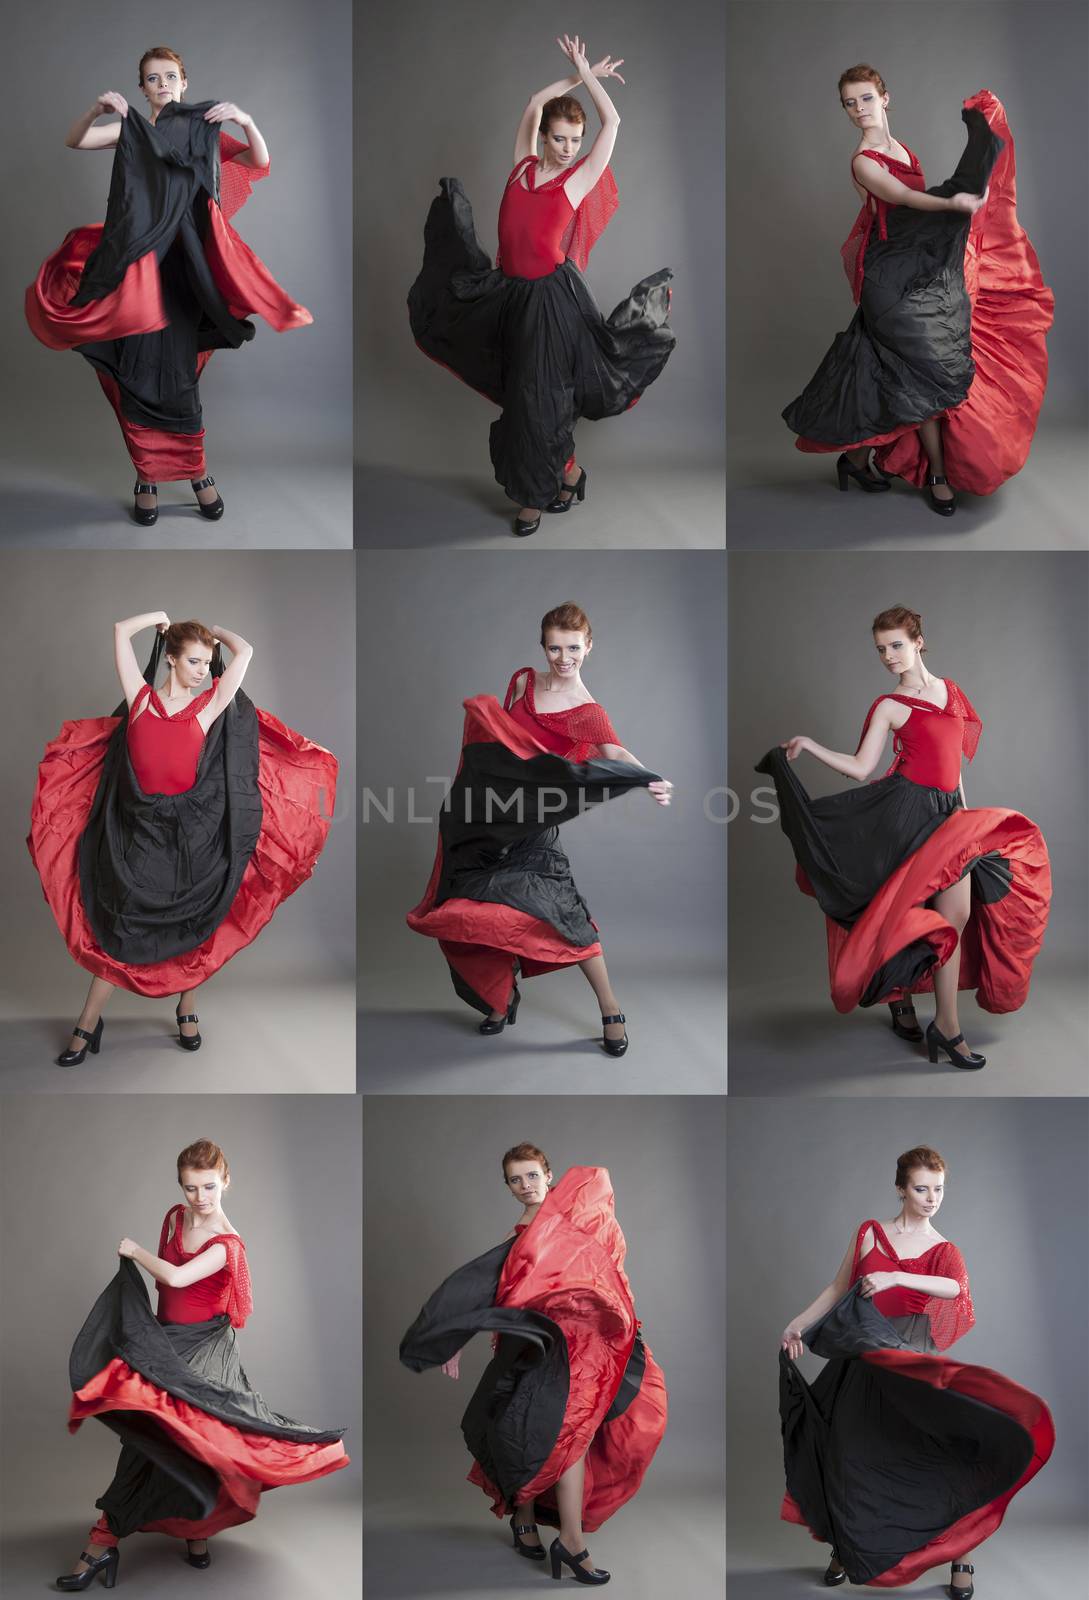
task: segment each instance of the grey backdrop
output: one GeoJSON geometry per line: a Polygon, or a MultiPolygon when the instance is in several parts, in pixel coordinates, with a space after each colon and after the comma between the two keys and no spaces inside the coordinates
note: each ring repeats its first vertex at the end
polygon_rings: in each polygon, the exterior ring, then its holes
{"type": "Polygon", "coordinates": [[[628,1248],[626,1267],[647,1342],[664,1371],[671,1409],[666,1434],[636,1497],[588,1541],[596,1563],[613,1571],[621,1593],[635,1600],[661,1596],[666,1573],[671,1592],[695,1599],[723,1593],[723,1249],[725,1104],[682,1098],[583,1098],[576,1105],[532,1095],[520,1099],[462,1096],[446,1100],[368,1099],[365,1119],[364,1258],[368,1284],[383,1285],[366,1299],[365,1316],[365,1408],[368,1451],[365,1478],[365,1587],[368,1600],[537,1592],[543,1576],[502,1546],[507,1524],[495,1522],[480,1489],[463,1481],[471,1463],[457,1424],[490,1355],[486,1337],[469,1342],[456,1383],[437,1371],[416,1375],[398,1363],[398,1343],[424,1301],[447,1274],[503,1239],[521,1214],[501,1182],[500,1157],[514,1143],[529,1139],[547,1152],[557,1179],[572,1165],[608,1167],[628,1248]]]}
{"type": "Polygon", "coordinates": [[[1085,547],[1085,433],[1087,409],[1086,274],[1083,206],[1071,192],[1068,152],[1086,147],[1085,62],[1089,45],[1089,15],[1083,5],[1031,0],[979,0],[959,5],[920,0],[909,6],[860,0],[733,0],[727,5],[728,113],[727,123],[729,546],[909,544],[964,548],[1085,547]],[[1018,213],[1056,298],[1055,324],[1048,338],[1051,374],[1036,440],[1024,471],[989,498],[967,498],[951,522],[934,517],[914,490],[900,484],[879,498],[835,491],[832,457],[799,453],[779,412],[799,393],[854,310],[839,253],[860,205],[848,172],[856,138],[837,102],[839,72],[860,60],[874,63],[889,87],[891,130],[920,156],[930,185],[950,175],[963,146],[962,99],[989,87],[1005,104],[1016,148],[1018,213]]]}
{"type": "MultiPolygon", "coordinates": [[[[0,1480],[3,1490],[3,1591],[13,1599],[42,1592],[51,1578],[74,1564],[97,1514],[93,1504],[113,1476],[118,1439],[92,1418],[72,1437],[66,1431],[69,1349],[92,1304],[117,1269],[116,1243],[126,1234],[154,1252],[163,1215],[178,1199],[175,1156],[196,1138],[211,1137],[223,1147],[233,1171],[225,1211],[247,1244],[255,1311],[239,1338],[240,1355],[251,1380],[275,1408],[318,1427],[343,1427],[351,1466],[316,1482],[281,1489],[264,1501],[255,1523],[226,1531],[212,1541],[213,1565],[201,1583],[218,1600],[281,1600],[314,1592],[312,1575],[319,1568],[328,1593],[358,1594],[362,1457],[360,1339],[361,1123],[359,1101],[325,1097],[188,1096],[59,1099],[6,1095],[0,1101],[0,1187],[5,1221],[0,1256],[5,1285],[0,1323],[0,1480]]],[[[123,1540],[120,1584],[142,1582],[170,1600],[192,1595],[193,1576],[167,1538],[151,1535],[123,1540]]]]}
{"type": "Polygon", "coordinates": [[[361,782],[386,809],[391,786],[397,801],[392,823],[372,805],[360,841],[360,1066],[366,1092],[450,1093],[539,1090],[543,1067],[551,1093],[724,1093],[724,827],[704,815],[705,795],[720,791],[714,814],[724,817],[725,723],[723,712],[725,557],[719,553],[631,553],[621,570],[614,554],[534,552],[515,570],[483,553],[437,555],[424,566],[409,555],[375,552],[360,556],[359,716],[365,763],[361,782]],[[456,997],[438,944],[409,930],[404,917],[422,898],[434,859],[440,786],[427,778],[456,773],[466,697],[489,692],[502,701],[510,676],[521,665],[544,666],[538,626],[545,611],[570,598],[585,607],[596,634],[584,681],[605,705],[622,744],[676,785],[673,806],[661,809],[643,792],[632,793],[567,824],[560,834],[578,884],[600,926],[607,963],[633,1041],[619,1073],[600,1049],[599,1011],[583,974],[573,968],[525,981],[517,1027],[494,1039],[477,1035],[479,1016],[456,997]],[[405,790],[415,785],[418,822],[410,821],[405,790]]]}
{"type": "MultiPolygon", "coordinates": [[[[667,265],[675,271],[671,317],[678,343],[664,371],[635,409],[620,418],[578,425],[575,443],[591,477],[587,502],[565,517],[546,517],[538,538],[557,546],[723,546],[723,14],[715,0],[685,0],[670,9],[668,30],[654,0],[602,0],[582,16],[569,17],[492,0],[463,0],[457,7],[374,7],[356,34],[356,296],[357,544],[505,545],[515,509],[495,482],[488,454],[488,429],[497,409],[425,358],[412,341],[404,300],[422,262],[424,222],[441,176],[458,176],[470,198],[481,246],[494,256],[499,198],[512,166],[516,128],[530,93],[562,77],[567,64],[555,42],[557,31],[588,29],[591,59],[623,57],[626,84],[606,83],[623,119],[613,163],[620,192],[620,208],[591,257],[586,279],[606,317],[637,281],[667,265]]],[[[591,138],[597,115],[583,91],[591,138]]]]}
{"type": "MultiPolygon", "coordinates": [[[[730,1086],[733,1093],[993,1095],[1084,1094],[1087,1089],[1086,967],[1086,680],[1073,643],[1084,628],[1087,559],[1077,553],[944,555],[908,572],[896,555],[842,553],[730,555],[731,786],[744,802],[730,839],[730,1086]],[[804,732],[832,749],[854,751],[868,706],[896,686],[875,655],[869,624],[879,610],[903,602],[923,615],[929,670],[961,684],[984,721],[978,754],[963,776],[968,806],[1019,809],[1039,825],[1049,848],[1054,883],[1051,919],[1026,1006],[1017,1013],[993,1017],[978,1010],[971,992],[962,992],[961,1019],[969,1042],[988,1056],[988,1067],[969,1081],[950,1066],[928,1067],[925,1055],[893,1036],[884,1005],[839,1016],[828,997],[824,918],[814,900],[796,890],[793,853],[777,822],[750,822],[752,788],[775,794],[753,766],[772,745],[804,732]]],[[[798,777],[811,794],[827,794],[854,786],[806,754],[797,761],[798,777]]],[[[929,1021],[933,1002],[923,996],[918,1014],[929,1021]]],[[[880,777],[892,759],[890,748],[875,772],[880,777]]]]}
{"type": "MultiPolygon", "coordinates": [[[[1088,1310],[1084,1229],[1087,1120],[1083,1101],[950,1101],[803,1102],[790,1117],[779,1102],[730,1098],[727,1135],[728,1209],[728,1506],[730,1591],[751,1600],[790,1600],[819,1579],[828,1555],[803,1529],[777,1520],[783,1487],[776,1362],[781,1331],[830,1282],[855,1228],[869,1216],[884,1221],[896,1214],[895,1165],[898,1154],[921,1143],[935,1146],[948,1164],[947,1195],[935,1226],[961,1248],[967,1262],[977,1319],[974,1329],[952,1347],[950,1357],[995,1369],[1043,1397],[1055,1418],[1057,1441],[1052,1459],[1012,1503],[1002,1527],[975,1555],[977,1592],[994,1600],[1012,1600],[1068,1585],[1073,1594],[1084,1588],[1084,1509],[1087,1491],[1085,1362],[1070,1355],[1081,1343],[1088,1310]]],[[[920,1600],[945,1594],[946,1566],[910,1587],[920,1600]]],[[[809,1382],[822,1365],[807,1352],[801,1365],[809,1382]]]]}
{"type": "MultiPolygon", "coordinates": [[[[354,1083],[354,728],[352,552],[327,553],[319,560],[289,552],[248,554],[113,553],[52,555],[10,551],[0,557],[0,586],[6,597],[8,620],[0,647],[0,670],[9,686],[0,806],[5,822],[0,863],[8,895],[0,945],[5,980],[0,1001],[0,1055],[6,1087],[61,1093],[142,1091],[176,1093],[182,1078],[189,1089],[347,1092],[354,1083]],[[198,995],[204,1047],[184,1057],[172,1037],[174,1001],[149,999],[118,989],[109,1001],[102,1052],[69,1072],[50,1065],[79,1013],[90,978],[69,956],[25,846],[39,761],[63,721],[111,714],[122,697],[113,661],[113,623],[120,618],[160,608],[177,620],[193,616],[237,630],[255,646],[244,688],[254,703],[333,752],[340,762],[337,804],[327,842],[311,878],[283,903],[258,938],[218,971],[198,995]]],[[[149,629],[133,641],[142,667],[153,638],[149,629]]]]}
{"type": "Polygon", "coordinates": [[[61,0],[50,7],[19,7],[7,21],[8,109],[13,128],[0,159],[11,241],[0,265],[0,353],[6,373],[2,415],[3,542],[154,547],[183,540],[191,546],[351,546],[350,196],[351,192],[351,9],[348,0],[270,0],[259,7],[175,7],[124,0],[93,10],[75,0],[61,0]],[[135,79],[143,50],[167,43],[186,60],[189,101],[230,99],[254,116],[270,147],[271,169],[236,222],[239,233],[289,293],[313,313],[312,326],[280,335],[256,317],[257,336],[247,348],[217,352],[202,383],[209,471],[218,478],[228,508],[216,526],[199,519],[188,483],[161,486],[159,524],[136,533],[127,513],[134,474],[116,421],[91,369],[77,354],[49,351],[30,334],[23,313],[23,290],[70,229],[103,220],[113,152],[71,151],[63,144],[68,127],[105,89],[118,89],[141,114],[148,108],[135,79]]]}

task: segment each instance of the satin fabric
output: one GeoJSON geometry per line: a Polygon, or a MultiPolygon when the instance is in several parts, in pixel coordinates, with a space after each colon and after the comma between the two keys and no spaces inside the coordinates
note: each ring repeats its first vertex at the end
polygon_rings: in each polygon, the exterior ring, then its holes
{"type": "MultiPolygon", "coordinates": [[[[964,101],[964,116],[977,113],[1001,148],[990,173],[988,201],[971,220],[960,265],[970,310],[970,369],[967,391],[958,398],[920,397],[920,405],[933,404],[930,413],[918,408],[916,419],[880,424],[867,433],[846,427],[827,435],[808,433],[795,443],[803,451],[838,451],[875,445],[880,468],[922,488],[930,468],[917,431],[918,421],[941,411],[945,474],[955,489],[989,495],[1025,466],[1048,379],[1046,336],[1054,317],[1054,295],[1044,282],[1037,256],[1016,214],[1016,163],[1013,139],[1002,103],[987,89],[964,101]]],[[[890,397],[901,383],[896,348],[888,351],[890,397]]],[[[921,226],[906,216],[898,218],[910,264],[911,230],[921,226]]],[[[800,416],[788,419],[804,430],[810,421],[800,416]]],[[[952,179],[933,192],[954,193],[952,179]]],[[[918,296],[919,283],[909,280],[910,294],[918,296]]],[[[948,349],[944,354],[951,377],[955,378],[948,349]]],[[[891,208],[890,219],[906,208],[891,208]]]]}
{"type": "Polygon", "coordinates": [[[465,701],[466,714],[458,773],[441,816],[435,860],[424,898],[405,919],[414,931],[439,940],[458,997],[484,1014],[507,1009],[516,968],[527,978],[601,954],[595,924],[575,886],[566,856],[557,842],[556,828],[586,807],[657,780],[658,775],[625,763],[597,760],[575,763],[546,752],[542,742],[488,695],[465,701]]]}
{"type": "Polygon", "coordinates": [[[780,1408],[787,1487],[780,1516],[808,1528],[814,1537],[833,1546],[852,1583],[893,1589],[974,1549],[999,1527],[1009,1501],[1047,1462],[1054,1445],[1054,1425],[1044,1400],[992,1370],[910,1348],[893,1323],[854,1287],[825,1317],[802,1335],[806,1345],[828,1362],[812,1386],[785,1353],[780,1351],[780,1408]]]}
{"type": "Polygon", "coordinates": [[[495,1328],[500,1334],[496,1353],[467,1409],[462,1428],[477,1458],[469,1476],[491,1499],[494,1514],[506,1516],[516,1504],[534,1498],[536,1520],[559,1526],[554,1484],[573,1463],[586,1457],[582,1526],[591,1534],[636,1493],[666,1428],[667,1398],[663,1375],[642,1337],[624,1267],[625,1241],[615,1217],[612,1184],[604,1167],[572,1167],[553,1188],[528,1227],[519,1229],[514,1241],[469,1264],[467,1280],[454,1273],[425,1306],[402,1342],[401,1360],[418,1372],[448,1359],[472,1332],[495,1328]],[[490,1275],[494,1284],[494,1304],[471,1303],[490,1275]]]}

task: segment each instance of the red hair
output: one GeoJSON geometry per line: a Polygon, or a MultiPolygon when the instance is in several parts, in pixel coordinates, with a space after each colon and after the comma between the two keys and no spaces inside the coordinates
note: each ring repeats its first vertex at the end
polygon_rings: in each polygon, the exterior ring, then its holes
{"type": "Polygon", "coordinates": [[[546,630],[553,629],[560,631],[576,631],[585,633],[587,643],[592,642],[592,632],[589,620],[585,612],[574,602],[565,602],[546,613],[541,621],[541,645],[545,644],[546,630]]]}
{"type": "Polygon", "coordinates": [[[938,1152],[931,1147],[917,1146],[900,1155],[897,1161],[895,1183],[899,1189],[907,1185],[912,1171],[920,1168],[933,1171],[946,1172],[946,1164],[938,1152]]]}
{"type": "Polygon", "coordinates": [[[838,83],[838,93],[841,99],[845,83],[862,82],[872,82],[882,94],[887,92],[885,83],[879,72],[871,65],[864,63],[859,63],[845,70],[840,76],[838,83]]]}
{"type": "Polygon", "coordinates": [[[584,128],[586,120],[586,114],[580,102],[570,95],[561,95],[548,100],[542,108],[540,130],[542,135],[548,134],[552,120],[567,120],[584,128]]]}
{"type": "Polygon", "coordinates": [[[217,1170],[223,1178],[229,1177],[229,1166],[222,1150],[217,1144],[208,1139],[198,1139],[181,1151],[177,1159],[178,1176],[180,1182],[182,1169],[198,1170],[217,1170]]]}
{"type": "Polygon", "coordinates": [[[170,48],[165,46],[153,48],[144,52],[140,60],[138,71],[138,81],[142,86],[144,79],[144,71],[148,62],[153,59],[165,59],[173,61],[177,66],[183,79],[187,77],[184,63],[179,54],[170,48]]]}
{"type": "Polygon", "coordinates": [[[194,641],[209,649],[213,649],[215,643],[214,636],[208,628],[198,621],[190,620],[184,622],[172,623],[165,634],[164,642],[165,652],[172,655],[178,655],[189,641],[194,641]]]}
{"type": "Polygon", "coordinates": [[[551,1170],[547,1157],[539,1148],[527,1141],[514,1146],[505,1153],[502,1163],[504,1178],[506,1178],[508,1162],[516,1161],[538,1161],[544,1173],[549,1174],[551,1170]]]}
{"type": "Polygon", "coordinates": [[[923,635],[923,623],[921,615],[912,609],[900,605],[885,609],[875,617],[872,626],[873,635],[881,631],[905,630],[912,643],[918,641],[923,635]]]}

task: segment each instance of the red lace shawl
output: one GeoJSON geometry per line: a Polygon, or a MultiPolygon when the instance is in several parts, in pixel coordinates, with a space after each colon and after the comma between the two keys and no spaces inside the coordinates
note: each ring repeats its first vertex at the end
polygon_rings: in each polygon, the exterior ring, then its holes
{"type": "Polygon", "coordinates": [[[949,1241],[940,1241],[915,1259],[904,1259],[899,1257],[879,1222],[870,1218],[861,1224],[857,1232],[851,1274],[852,1284],[862,1275],[862,1245],[867,1229],[874,1230],[874,1244],[867,1256],[876,1252],[882,1260],[889,1260],[894,1270],[909,1274],[956,1279],[960,1293],[953,1299],[946,1299],[907,1289],[896,1289],[884,1292],[874,1297],[875,1306],[886,1316],[922,1312],[929,1318],[931,1337],[938,1350],[943,1351],[971,1329],[975,1320],[966,1265],[959,1249],[949,1241]]]}
{"type": "MultiPolygon", "coordinates": [[[[581,271],[585,271],[590,253],[618,208],[618,189],[611,168],[607,166],[601,177],[573,213],[560,239],[560,249],[581,271]]],[[[567,171],[558,173],[554,178],[534,187],[538,193],[547,193],[560,186],[588,158],[584,157],[567,171]]],[[[535,155],[519,163],[508,182],[521,173],[530,162],[539,162],[535,155]]],[[[502,270],[501,252],[497,246],[495,265],[502,270]]]]}
{"type": "Polygon", "coordinates": [[[504,709],[518,720],[523,720],[551,751],[575,762],[587,761],[603,744],[621,744],[603,706],[595,702],[556,712],[541,712],[537,710],[534,697],[535,673],[532,667],[522,667],[512,675],[504,700],[504,709]],[[515,700],[516,683],[524,674],[526,678],[524,694],[515,700]]]}
{"type": "MultiPolygon", "coordinates": [[[[946,678],[947,702],[943,709],[917,698],[893,693],[877,697],[867,713],[855,753],[860,749],[877,706],[885,699],[893,699],[914,709],[925,706],[940,717],[951,717],[962,721],[961,750],[966,760],[971,762],[976,754],[982,730],[981,719],[966,695],[953,680],[946,678]]],[[[883,776],[889,776],[903,765],[905,758],[904,744],[897,730],[893,736],[894,760],[883,776]]],[[[942,783],[935,787],[945,787],[942,783]]]]}
{"type": "MultiPolygon", "coordinates": [[[[201,1251],[216,1242],[224,1245],[227,1255],[226,1269],[230,1276],[224,1309],[233,1327],[242,1328],[253,1310],[252,1289],[244,1243],[236,1234],[220,1234],[212,1237],[201,1247],[201,1251]]],[[[162,1258],[169,1241],[181,1233],[185,1208],[184,1204],[175,1204],[164,1217],[157,1254],[162,1258]]]]}
{"type": "Polygon", "coordinates": [[[250,197],[254,183],[268,176],[271,166],[256,167],[236,159],[250,146],[221,131],[220,138],[220,208],[223,216],[228,222],[237,213],[250,197]]]}
{"type": "MultiPolygon", "coordinates": [[[[878,238],[884,241],[887,237],[887,215],[889,203],[869,193],[841,250],[841,254],[855,304],[859,302],[864,273],[864,257],[875,219],[878,226],[878,238]]],[[[917,190],[925,189],[925,176],[917,156],[909,150],[910,165],[906,166],[896,158],[877,151],[866,150],[855,154],[862,154],[890,170],[894,167],[900,170],[892,172],[905,186],[917,190]]]]}

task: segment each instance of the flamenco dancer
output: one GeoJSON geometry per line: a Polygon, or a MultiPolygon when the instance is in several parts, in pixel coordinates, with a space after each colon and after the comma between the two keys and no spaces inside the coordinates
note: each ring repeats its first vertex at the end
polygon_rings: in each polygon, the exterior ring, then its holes
{"type": "Polygon", "coordinates": [[[850,173],[863,206],[841,253],[858,310],[847,331],[837,336],[809,385],[782,413],[803,451],[838,451],[837,479],[844,492],[852,481],[868,493],[886,490],[895,475],[926,491],[928,507],[945,518],[955,513],[957,490],[988,495],[1025,465],[1047,381],[1046,339],[1055,305],[1030,242],[1017,220],[1014,145],[1002,105],[988,89],[963,102],[968,139],[956,172],[945,183],[927,190],[919,158],[890,134],[886,83],[874,67],[861,63],[839,77],[840,104],[860,136],[850,173]]]}
{"type": "Polygon", "coordinates": [[[932,1226],[944,1198],[946,1166],[937,1150],[921,1145],[899,1156],[894,1177],[900,1206],[892,1221],[862,1221],[832,1281],[808,1308],[790,1321],[780,1340],[780,1402],[787,1489],[780,1514],[833,1546],[823,1583],[899,1588],[934,1567],[951,1561],[950,1600],[970,1600],[974,1593],[973,1553],[999,1527],[1008,1504],[1049,1459],[1056,1435],[1045,1401],[990,1369],[966,1365],[944,1352],[975,1323],[967,1270],[959,1249],[932,1226]],[[795,1366],[804,1346],[828,1362],[810,1387],[795,1366]]]}
{"type": "Polygon", "coordinates": [[[503,193],[498,220],[499,247],[494,268],[477,240],[470,205],[460,181],[444,177],[426,223],[423,267],[407,297],[413,336],[422,351],[503,409],[489,432],[495,479],[519,507],[513,532],[524,537],[539,529],[542,510],[561,514],[586,498],[587,474],[575,459],[574,431],[578,418],[600,419],[627,411],[658,376],[676,341],[668,323],[671,271],[666,268],[640,281],[607,319],[602,316],[582,275],[591,250],[618,206],[617,189],[609,164],[621,119],[600,80],[624,81],[609,55],[591,68],[583,41],[565,36],[557,41],[576,73],[535,93],[527,104],[516,134],[513,168],[503,193]],[[587,117],[570,89],[585,86],[602,123],[587,156],[579,156],[587,117]]]}
{"type": "Polygon", "coordinates": [[[458,775],[442,814],[435,862],[423,901],[406,917],[412,930],[439,940],[458,997],[485,1015],[478,1032],[495,1036],[516,1022],[520,996],[515,975],[532,976],[577,963],[593,989],[601,1011],[603,1050],[612,1057],[624,1055],[630,1043],[594,924],[574,882],[556,827],[586,807],[642,786],[662,807],[671,804],[673,783],[648,770],[620,743],[604,708],[594,698],[580,675],[594,643],[589,619],[578,605],[568,601],[543,616],[540,637],[547,670],[522,667],[511,678],[502,708],[491,695],[465,701],[466,716],[458,775]]]}
{"type": "Polygon", "coordinates": [[[879,661],[898,685],[872,703],[855,754],[830,750],[807,735],[797,735],[770,751],[755,768],[775,782],[781,825],[796,855],[798,887],[815,897],[826,916],[833,1001],[839,1011],[888,1001],[894,1033],[912,1044],[924,1042],[910,995],[933,989],[936,1013],[924,1036],[931,1064],[943,1053],[956,1068],[983,1068],[986,1057],[969,1049],[958,1019],[958,990],[976,987],[979,1006],[993,1014],[1017,1010],[1027,997],[1033,962],[1043,940],[1050,898],[1050,871],[1046,847],[1037,826],[1017,812],[993,808],[967,811],[961,763],[976,753],[983,724],[964,692],[952,679],[937,677],[926,668],[922,617],[908,608],[896,605],[878,614],[871,627],[879,661]],[[866,787],[811,800],[790,766],[804,752],[866,787]],[[891,732],[895,759],[882,778],[869,783],[891,732]]]}
{"type": "Polygon", "coordinates": [[[547,1553],[553,1579],[561,1579],[565,1565],[579,1583],[604,1585],[611,1574],[594,1567],[584,1541],[635,1494],[666,1428],[667,1398],[663,1376],[642,1336],[624,1266],[626,1243],[615,1217],[612,1184],[604,1167],[573,1167],[556,1184],[546,1155],[532,1143],[521,1143],[506,1152],[502,1165],[504,1184],[522,1207],[521,1219],[501,1243],[454,1272],[431,1296],[402,1340],[399,1359],[415,1373],[436,1367],[457,1380],[461,1350],[476,1331],[492,1332],[495,1352],[468,1405],[460,1427],[475,1463],[468,1476],[491,1500],[496,1517],[509,1515],[515,1553],[539,1563],[547,1558],[538,1531],[539,1521],[559,1530],[547,1553]]]}
{"type": "Polygon", "coordinates": [[[32,331],[49,349],[77,350],[93,367],[115,413],[137,475],[132,516],[139,525],[151,526],[158,517],[157,482],[190,479],[201,517],[217,521],[225,507],[206,466],[199,379],[215,348],[237,348],[255,335],[250,315],[258,312],[277,332],[311,323],[311,313],[291,299],[234,231],[230,221],[269,170],[269,149],[252,116],[231,102],[182,102],[188,83],[181,56],[161,45],[141,56],[137,80],[149,107],[149,118],[132,113],[123,94],[105,91],[68,131],[69,148],[115,151],[105,223],[75,229],[43,264],[26,294],[26,316],[32,331]],[[226,121],[240,126],[245,143],[219,130],[226,121]],[[119,113],[121,122],[95,127],[98,117],[119,113]]]}
{"type": "Polygon", "coordinates": [[[238,1356],[235,1333],[254,1311],[245,1244],[222,1211],[231,1179],[227,1160],[217,1144],[202,1138],[179,1153],[176,1171],[184,1202],[172,1206],[165,1216],[155,1254],[127,1237],[119,1243],[120,1268],[95,1304],[71,1351],[69,1432],[74,1433],[86,1418],[98,1416],[123,1442],[114,1480],[95,1504],[102,1513],[74,1570],[56,1580],[56,1588],[68,1592],[87,1590],[100,1575],[109,1589],[117,1583],[121,1539],[136,1531],[161,1533],[186,1540],[188,1564],[201,1569],[212,1565],[207,1540],[224,1529],[254,1519],[264,1489],[311,1481],[349,1465],[340,1430],[319,1430],[274,1412],[248,1381],[238,1356]],[[155,1315],[137,1265],[156,1281],[158,1297],[155,1315]]]}
{"type": "Polygon", "coordinates": [[[118,621],[114,631],[115,662],[125,699],[112,716],[65,723],[41,761],[27,842],[50,906],[75,962],[93,976],[77,1025],[57,1065],[77,1066],[102,1046],[104,1005],[117,986],[151,997],[177,994],[177,1044],[192,1052],[202,1045],[195,1005],[197,988],[259,933],[280,903],[311,875],[325,841],[335,802],[337,758],[252,704],[240,688],[254,653],[250,643],[218,624],[212,630],[195,620],[173,624],[163,611],[118,621]],[[157,629],[150,660],[141,674],[131,639],[148,626],[157,629]],[[232,652],[224,669],[220,645],[232,652]],[[200,689],[210,671],[212,687],[200,689]]]}

